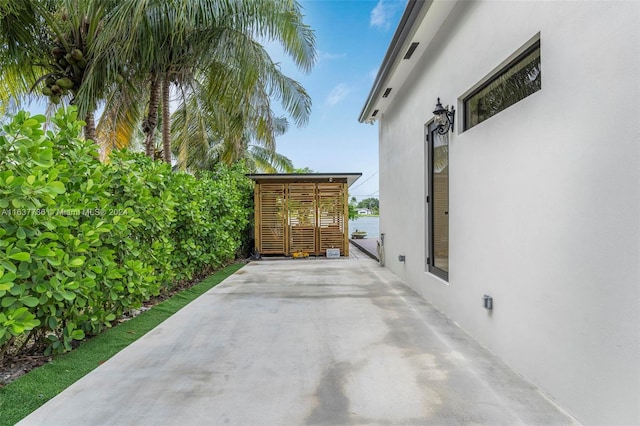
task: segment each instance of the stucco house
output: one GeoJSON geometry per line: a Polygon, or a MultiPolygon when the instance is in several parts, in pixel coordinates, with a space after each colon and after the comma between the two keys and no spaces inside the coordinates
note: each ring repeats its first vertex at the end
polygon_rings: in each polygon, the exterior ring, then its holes
{"type": "Polygon", "coordinates": [[[385,265],[449,318],[584,424],[640,425],[640,2],[436,1],[409,1],[358,120],[379,125],[380,189],[380,232],[384,235],[385,265]]]}

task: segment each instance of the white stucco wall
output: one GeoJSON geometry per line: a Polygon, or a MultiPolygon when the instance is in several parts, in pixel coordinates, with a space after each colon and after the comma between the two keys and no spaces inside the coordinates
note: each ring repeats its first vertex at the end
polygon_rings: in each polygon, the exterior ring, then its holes
{"type": "Polygon", "coordinates": [[[386,266],[497,355],[585,424],[640,424],[640,2],[466,2],[458,4],[379,122],[381,230],[385,235],[386,266]],[[450,138],[450,268],[448,285],[425,271],[426,246],[425,161],[424,125],[431,117],[436,98],[456,106],[456,131],[450,138]],[[459,124],[462,120],[461,97],[537,33],[541,41],[542,90],[462,134],[459,124]],[[495,308],[491,314],[481,306],[484,293],[493,295],[495,308]],[[397,262],[398,254],[406,255],[406,263],[397,262]]]}

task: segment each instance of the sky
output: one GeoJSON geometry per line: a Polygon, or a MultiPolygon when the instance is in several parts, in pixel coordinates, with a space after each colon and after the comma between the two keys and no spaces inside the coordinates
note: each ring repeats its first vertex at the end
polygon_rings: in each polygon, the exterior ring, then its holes
{"type": "Polygon", "coordinates": [[[274,44],[265,45],[275,62],[280,62],[282,72],[301,83],[312,99],[312,112],[307,125],[298,129],[291,119],[289,130],[277,139],[277,151],[291,159],[296,168],[311,168],[314,172],[327,173],[359,172],[363,176],[350,187],[350,197],[354,196],[359,200],[371,197],[378,198],[378,125],[361,124],[358,119],[406,4],[406,0],[300,0],[305,17],[303,21],[314,30],[316,38],[317,60],[313,70],[307,74],[297,70],[292,61],[274,44]]]}

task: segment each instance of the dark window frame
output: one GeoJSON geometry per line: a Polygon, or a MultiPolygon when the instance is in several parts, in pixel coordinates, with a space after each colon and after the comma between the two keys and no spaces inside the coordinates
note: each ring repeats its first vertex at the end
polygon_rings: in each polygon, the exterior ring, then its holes
{"type": "Polygon", "coordinates": [[[449,272],[440,268],[435,265],[436,258],[435,253],[435,242],[434,237],[435,233],[434,224],[435,217],[434,212],[434,180],[434,135],[437,134],[437,126],[435,121],[430,121],[426,126],[427,165],[428,186],[427,205],[428,237],[428,250],[427,257],[428,272],[447,282],[449,272]]]}
{"type": "MultiPolygon", "coordinates": [[[[540,87],[523,97],[510,104],[505,107],[500,109],[493,114],[470,126],[468,114],[470,108],[469,103],[472,98],[502,77],[531,54],[537,50],[540,50],[539,61],[541,65],[541,44],[539,39],[531,45],[515,58],[509,62],[486,81],[464,98],[462,103],[464,108],[463,119],[463,132],[472,128],[505,110],[531,95],[541,90],[543,85],[540,81],[540,87]]],[[[540,76],[542,75],[541,68],[540,70],[540,76]]]]}

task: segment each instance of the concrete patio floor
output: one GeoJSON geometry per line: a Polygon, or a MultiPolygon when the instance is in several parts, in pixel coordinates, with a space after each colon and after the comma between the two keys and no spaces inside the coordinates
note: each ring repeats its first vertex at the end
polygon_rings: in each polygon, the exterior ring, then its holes
{"type": "Polygon", "coordinates": [[[439,425],[489,424],[494,425],[560,425],[576,423],[534,388],[477,344],[376,261],[356,254],[349,259],[272,260],[250,263],[24,419],[19,425],[302,425],[306,424],[439,425]]]}

